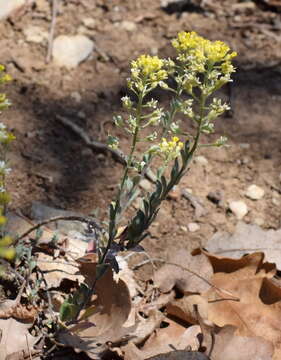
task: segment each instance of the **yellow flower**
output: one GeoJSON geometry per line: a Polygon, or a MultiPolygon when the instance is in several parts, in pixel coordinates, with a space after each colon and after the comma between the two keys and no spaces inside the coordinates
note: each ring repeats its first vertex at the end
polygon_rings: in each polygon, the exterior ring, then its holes
{"type": "Polygon", "coordinates": [[[162,138],[162,140],[160,144],[159,145],[159,154],[164,156],[165,160],[168,161],[175,159],[178,155],[179,157],[180,152],[183,147],[183,143],[180,141],[178,137],[174,137],[170,140],[172,141],[167,141],[167,139],[166,138],[162,138]]]}
{"type": "Polygon", "coordinates": [[[158,58],[157,56],[142,55],[131,63],[131,74],[133,79],[136,80],[140,79],[145,80],[149,80],[150,82],[157,83],[166,79],[168,76],[167,72],[164,68],[164,61],[158,58]]]}
{"type": "Polygon", "coordinates": [[[208,63],[214,64],[219,63],[225,61],[229,61],[238,54],[231,51],[228,45],[221,41],[211,41],[200,36],[194,32],[179,32],[177,39],[172,40],[172,44],[177,51],[180,55],[180,59],[185,60],[191,59],[199,64],[204,65],[208,63]]]}

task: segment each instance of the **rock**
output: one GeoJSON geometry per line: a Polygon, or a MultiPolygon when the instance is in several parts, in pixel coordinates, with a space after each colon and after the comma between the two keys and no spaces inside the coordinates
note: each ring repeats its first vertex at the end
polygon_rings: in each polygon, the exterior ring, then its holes
{"type": "Polygon", "coordinates": [[[246,204],[242,201],[231,201],[229,204],[229,208],[232,212],[239,220],[243,219],[244,216],[248,213],[248,209],[246,204]]]}
{"type": "Polygon", "coordinates": [[[144,190],[148,192],[151,191],[152,187],[152,186],[151,182],[146,179],[142,179],[139,184],[140,187],[144,190]]]}
{"type": "Polygon", "coordinates": [[[78,103],[80,103],[82,99],[82,97],[80,93],[76,91],[74,92],[72,92],[70,96],[71,96],[72,100],[73,99],[78,103]]]}
{"type": "Polygon", "coordinates": [[[90,29],[94,29],[95,28],[97,24],[95,19],[93,18],[86,18],[82,19],[82,22],[84,26],[90,29]]]}
{"type": "Polygon", "coordinates": [[[23,29],[23,31],[25,38],[27,42],[36,43],[42,43],[48,39],[48,32],[38,26],[34,26],[32,25],[23,29]]]}
{"type": "Polygon", "coordinates": [[[273,205],[279,206],[280,204],[280,200],[278,198],[274,197],[273,196],[272,201],[273,205]]]}
{"type": "Polygon", "coordinates": [[[21,7],[25,5],[25,0],[8,0],[4,1],[1,1],[0,12],[0,20],[7,18],[9,16],[15,11],[21,7]]]}
{"type": "Polygon", "coordinates": [[[260,187],[254,184],[253,184],[248,187],[246,192],[245,195],[249,198],[253,200],[257,200],[261,199],[264,195],[265,191],[260,187]]]}
{"type": "Polygon", "coordinates": [[[209,200],[215,204],[219,205],[220,204],[223,202],[223,195],[222,191],[218,190],[214,191],[212,191],[208,193],[207,198],[209,200]]]}
{"type": "MultiPolygon", "coordinates": [[[[35,222],[39,222],[53,217],[62,216],[85,216],[83,214],[65,210],[53,208],[43,204],[35,200],[32,204],[30,214],[31,219],[35,221],[35,222]]],[[[48,224],[48,227],[54,230],[58,230],[63,232],[67,234],[71,231],[75,231],[83,234],[86,228],[86,224],[76,221],[65,221],[61,220],[54,223],[48,224]]]]}
{"type": "Polygon", "coordinates": [[[240,148],[245,149],[249,149],[250,148],[250,144],[248,143],[241,143],[239,144],[240,148]]]}
{"type": "Polygon", "coordinates": [[[129,32],[134,32],[137,28],[137,26],[134,22],[125,20],[120,23],[120,27],[129,32]]]}
{"type": "Polygon", "coordinates": [[[71,69],[76,67],[91,54],[94,49],[94,42],[87,37],[83,35],[70,36],[62,35],[57,37],[54,41],[53,48],[53,59],[55,63],[59,66],[64,67],[71,69]]]}
{"type": "Polygon", "coordinates": [[[180,228],[182,231],[186,233],[188,230],[189,229],[185,226],[180,226],[180,228]]]}
{"type": "Polygon", "coordinates": [[[199,230],[200,228],[200,226],[196,223],[189,223],[187,226],[189,231],[191,232],[195,232],[199,230]]]}
{"type": "Polygon", "coordinates": [[[208,164],[208,160],[203,156],[196,156],[194,159],[195,163],[198,164],[202,165],[203,166],[207,166],[208,164]]]}

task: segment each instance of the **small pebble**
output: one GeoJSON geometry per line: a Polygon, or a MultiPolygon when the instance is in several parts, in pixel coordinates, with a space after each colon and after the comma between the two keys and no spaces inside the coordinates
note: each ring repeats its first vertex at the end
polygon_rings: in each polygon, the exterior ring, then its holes
{"type": "Polygon", "coordinates": [[[249,149],[250,148],[250,144],[248,143],[241,143],[239,144],[240,148],[245,149],[249,149]]]}
{"type": "Polygon", "coordinates": [[[223,198],[223,193],[219,190],[215,190],[217,191],[212,191],[208,193],[207,198],[209,200],[215,204],[220,204],[222,202],[223,198]]]}
{"type": "Polygon", "coordinates": [[[189,231],[191,232],[195,232],[199,230],[200,228],[200,226],[196,223],[189,223],[187,226],[189,231]]]}
{"type": "Polygon", "coordinates": [[[247,189],[245,195],[249,198],[253,200],[257,200],[261,199],[264,195],[265,191],[260,187],[254,184],[251,184],[247,189]]]}
{"type": "Polygon", "coordinates": [[[202,165],[203,166],[207,166],[208,164],[208,159],[207,161],[206,157],[202,156],[196,156],[194,159],[195,163],[198,164],[202,165]]]}
{"type": "Polygon", "coordinates": [[[281,205],[280,204],[280,200],[278,198],[274,197],[272,199],[272,203],[277,206],[281,205]]]}
{"type": "Polygon", "coordinates": [[[49,35],[47,31],[38,26],[36,26],[30,25],[32,26],[25,27],[23,31],[26,41],[32,43],[42,43],[46,41],[47,41],[49,35]]]}
{"type": "Polygon", "coordinates": [[[231,201],[229,204],[229,208],[232,212],[237,218],[237,219],[242,220],[244,216],[248,213],[248,209],[246,204],[242,201],[231,201]]]}
{"type": "Polygon", "coordinates": [[[78,103],[80,103],[82,99],[82,97],[80,93],[76,91],[74,92],[72,92],[70,96],[78,103]]]}
{"type": "Polygon", "coordinates": [[[83,25],[90,29],[94,29],[96,25],[96,20],[93,18],[84,18],[83,20],[82,18],[83,25]]]}
{"type": "Polygon", "coordinates": [[[120,27],[129,32],[134,32],[137,28],[137,26],[134,22],[125,20],[120,23],[120,27]]]}
{"type": "Polygon", "coordinates": [[[188,232],[188,228],[185,226],[180,226],[180,229],[184,232],[188,232]]]}

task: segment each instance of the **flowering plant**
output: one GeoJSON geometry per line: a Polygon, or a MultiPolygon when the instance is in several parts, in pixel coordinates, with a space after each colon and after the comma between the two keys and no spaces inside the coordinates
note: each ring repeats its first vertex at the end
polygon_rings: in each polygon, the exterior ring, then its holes
{"type": "MultiPolygon", "coordinates": [[[[125,129],[132,137],[130,152],[126,159],[126,166],[116,199],[110,206],[110,219],[108,233],[107,246],[100,249],[100,259],[103,263],[110,253],[112,246],[117,249],[134,249],[146,235],[146,231],[156,216],[162,201],[166,198],[169,192],[183,177],[197,148],[202,146],[199,141],[202,134],[209,134],[214,132],[214,120],[230,107],[219,99],[210,97],[213,93],[231,80],[231,75],[235,70],[231,62],[236,55],[224,42],[207,40],[193,32],[182,32],[171,42],[177,53],[176,60],[166,59],[160,59],[156,56],[142,55],[136,60],[131,62],[131,75],[127,82],[132,96],[126,96],[122,98],[123,106],[130,114],[125,120],[120,116],[115,117],[115,124],[125,129]],[[136,188],[156,157],[162,158],[162,164],[157,172],[156,189],[142,200],[142,206],[122,233],[118,235],[119,240],[118,245],[115,240],[121,215],[133,196],[136,188]],[[147,96],[157,87],[172,93],[173,97],[170,104],[170,109],[166,110],[159,106],[157,100],[147,96]],[[196,127],[195,133],[186,133],[180,126],[180,122],[175,118],[179,112],[193,121],[196,127]],[[137,156],[136,149],[139,142],[145,142],[149,144],[143,154],[137,156]],[[154,129],[148,134],[144,136],[143,131],[149,126],[154,129]],[[173,162],[171,173],[167,175],[167,167],[173,162]]],[[[226,137],[220,137],[217,141],[206,146],[221,146],[226,142],[226,137]]],[[[110,136],[108,143],[116,149],[119,143],[118,138],[110,136]]]]}
{"type": "MultiPolygon", "coordinates": [[[[156,217],[162,202],[174,186],[178,184],[186,172],[193,156],[198,147],[203,146],[200,141],[200,135],[214,133],[214,120],[230,107],[219,99],[210,97],[213,93],[225,84],[231,81],[231,75],[235,70],[231,62],[236,55],[225,43],[218,41],[213,42],[201,37],[194,32],[180,32],[172,44],[178,54],[175,60],[167,59],[161,59],[156,56],[142,55],[131,63],[131,75],[127,82],[131,94],[122,98],[123,106],[128,113],[126,119],[120,115],[114,117],[115,125],[125,130],[131,136],[131,142],[129,154],[123,157],[125,161],[124,171],[115,200],[110,203],[108,228],[106,232],[96,232],[96,249],[98,256],[98,263],[96,269],[96,280],[102,275],[109,265],[118,273],[119,267],[115,257],[119,251],[128,250],[139,251],[143,250],[139,244],[147,235],[147,230],[156,217]],[[125,227],[120,231],[119,225],[123,214],[136,195],[138,186],[142,178],[149,173],[149,169],[156,158],[160,159],[161,164],[158,168],[155,181],[155,190],[147,194],[142,200],[141,206],[125,227]],[[169,109],[163,109],[151,95],[152,91],[158,87],[173,94],[169,109]],[[179,114],[189,119],[195,124],[195,133],[184,131],[176,117],[179,114]],[[146,149],[140,153],[137,148],[140,143],[146,145],[146,149]],[[170,174],[167,170],[171,166],[170,174]]],[[[90,289],[85,285],[62,305],[60,314],[62,322],[77,319],[82,308],[86,305],[94,290],[94,286],[90,289]]],[[[108,145],[118,151],[119,139],[109,134],[108,145]]],[[[220,137],[216,142],[204,146],[222,146],[227,138],[220,137]]]]}

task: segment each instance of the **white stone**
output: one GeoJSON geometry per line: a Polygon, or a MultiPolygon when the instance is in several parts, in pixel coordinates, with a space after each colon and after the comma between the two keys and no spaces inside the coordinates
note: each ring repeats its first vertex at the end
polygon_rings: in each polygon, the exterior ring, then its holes
{"type": "Polygon", "coordinates": [[[32,25],[23,29],[23,31],[25,38],[27,42],[36,43],[41,43],[48,40],[48,32],[38,26],[34,26],[32,25]]]}
{"type": "Polygon", "coordinates": [[[90,29],[94,29],[96,25],[96,20],[93,18],[86,18],[82,19],[82,21],[84,25],[85,26],[90,29]]]}
{"type": "Polygon", "coordinates": [[[232,212],[237,218],[237,219],[242,220],[244,216],[248,213],[248,209],[246,204],[242,201],[231,201],[229,204],[229,208],[232,212]]]}
{"type": "Polygon", "coordinates": [[[199,230],[200,228],[200,226],[196,223],[189,223],[187,226],[189,231],[191,232],[195,232],[199,230]]]}
{"type": "Polygon", "coordinates": [[[188,230],[189,229],[185,226],[180,226],[180,228],[183,232],[187,232],[188,230]]]}
{"type": "Polygon", "coordinates": [[[80,93],[76,91],[75,91],[71,93],[71,97],[78,103],[80,103],[82,99],[82,97],[80,93]]]}
{"type": "Polygon", "coordinates": [[[245,195],[249,198],[253,200],[257,200],[261,199],[264,195],[265,191],[260,187],[254,184],[253,184],[248,187],[246,192],[245,195]]]}
{"type": "Polygon", "coordinates": [[[140,181],[139,185],[142,189],[146,191],[150,191],[152,187],[151,182],[146,179],[144,179],[140,181]]]}
{"type": "Polygon", "coordinates": [[[202,156],[196,156],[194,159],[195,163],[199,164],[203,166],[209,165],[208,164],[208,159],[207,161],[206,157],[202,156]]]}
{"type": "Polygon", "coordinates": [[[137,29],[137,25],[134,22],[125,20],[121,22],[120,25],[123,29],[129,32],[133,32],[137,29]]]}
{"type": "Polygon", "coordinates": [[[25,0],[2,0],[0,3],[0,20],[7,18],[10,15],[19,8],[25,4],[25,0]]]}
{"type": "Polygon", "coordinates": [[[65,67],[69,69],[76,67],[91,54],[94,48],[94,42],[87,37],[82,35],[70,36],[62,35],[57,37],[54,41],[53,48],[53,59],[55,63],[59,66],[65,67]]]}
{"type": "Polygon", "coordinates": [[[272,201],[273,205],[278,206],[280,205],[280,200],[278,198],[274,197],[273,196],[272,201]]]}

